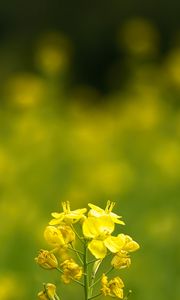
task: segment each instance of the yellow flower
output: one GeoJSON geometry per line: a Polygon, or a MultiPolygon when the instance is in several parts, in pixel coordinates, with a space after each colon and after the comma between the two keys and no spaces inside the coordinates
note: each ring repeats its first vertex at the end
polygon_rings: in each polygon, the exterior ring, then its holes
{"type": "Polygon", "coordinates": [[[113,258],[111,262],[111,264],[114,268],[119,269],[127,267],[129,267],[131,263],[130,255],[129,257],[128,253],[131,252],[135,251],[139,249],[139,244],[133,240],[130,236],[122,234],[119,234],[118,237],[120,237],[123,241],[124,239],[124,244],[121,250],[117,253],[116,254],[113,258]]]}
{"type": "Polygon", "coordinates": [[[42,268],[47,269],[53,269],[58,267],[58,262],[54,254],[46,250],[40,250],[38,257],[35,258],[35,260],[42,268]]]}
{"type": "Polygon", "coordinates": [[[61,231],[57,228],[53,226],[47,226],[45,229],[44,233],[44,237],[47,242],[51,245],[55,247],[64,246],[65,244],[65,242],[62,234],[61,231]]]}
{"type": "Polygon", "coordinates": [[[63,237],[65,244],[68,244],[74,241],[75,239],[75,234],[71,227],[67,225],[62,223],[61,225],[57,227],[60,231],[63,237]]]}
{"type": "Polygon", "coordinates": [[[125,241],[125,240],[120,237],[116,237],[112,236],[111,235],[114,229],[114,222],[113,222],[111,217],[109,216],[103,215],[105,216],[95,217],[90,217],[86,218],[82,225],[83,233],[86,238],[92,239],[88,244],[88,248],[93,255],[98,259],[102,259],[106,256],[107,250],[108,248],[111,252],[115,253],[120,251],[124,245],[125,241]]]}
{"type": "Polygon", "coordinates": [[[69,201],[65,201],[67,202],[62,202],[63,212],[60,213],[54,212],[50,215],[52,215],[54,219],[52,219],[49,223],[49,225],[57,225],[62,223],[63,222],[67,224],[70,224],[78,222],[80,219],[84,217],[84,212],[85,214],[87,210],[86,208],[80,209],[79,209],[72,211],[70,210],[70,206],[69,201]]]}
{"type": "Polygon", "coordinates": [[[57,227],[53,226],[48,226],[45,228],[44,235],[45,240],[52,246],[57,247],[65,246],[75,240],[75,234],[70,226],[69,226],[65,224],[61,224],[61,225],[57,227]]]}
{"type": "Polygon", "coordinates": [[[61,277],[62,281],[66,284],[71,283],[69,282],[73,279],[79,280],[81,278],[83,271],[82,267],[79,266],[74,260],[70,258],[70,259],[65,260],[60,266],[62,267],[63,271],[63,275],[61,277]]]}
{"type": "Polygon", "coordinates": [[[121,278],[117,276],[108,282],[108,279],[106,275],[104,273],[102,276],[101,282],[102,286],[101,290],[103,294],[103,295],[107,296],[116,297],[120,299],[123,299],[123,290],[124,284],[121,278]]]}
{"type": "Polygon", "coordinates": [[[126,251],[121,250],[120,252],[116,253],[116,254],[113,258],[111,262],[111,264],[114,268],[119,269],[125,268],[130,266],[131,262],[131,260],[126,251]]]}
{"type": "Polygon", "coordinates": [[[124,239],[125,243],[124,242],[123,250],[129,252],[133,252],[139,249],[140,248],[139,244],[132,239],[129,235],[120,234],[117,236],[123,239],[124,239]]]}
{"type": "Polygon", "coordinates": [[[113,222],[116,223],[124,225],[125,223],[121,220],[118,219],[122,217],[112,212],[113,207],[115,206],[115,202],[110,202],[108,199],[106,206],[105,210],[104,210],[101,208],[97,206],[90,203],[88,204],[91,209],[90,210],[88,214],[90,216],[98,217],[103,216],[110,216],[113,222]]]}
{"type": "Polygon", "coordinates": [[[56,286],[54,284],[48,283],[45,285],[44,286],[44,290],[38,293],[38,298],[41,300],[55,300],[56,296],[56,286]]]}

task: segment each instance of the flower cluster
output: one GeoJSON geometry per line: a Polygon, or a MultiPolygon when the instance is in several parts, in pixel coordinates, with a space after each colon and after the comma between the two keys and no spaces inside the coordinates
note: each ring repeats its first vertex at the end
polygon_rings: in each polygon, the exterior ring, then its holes
{"type": "MultiPolygon", "coordinates": [[[[117,276],[108,281],[107,273],[109,273],[116,269],[122,269],[130,266],[131,262],[130,253],[137,250],[140,246],[128,235],[121,233],[113,235],[116,225],[124,225],[122,217],[112,212],[115,203],[108,201],[105,210],[93,204],[88,204],[90,208],[88,212],[86,208],[71,210],[69,202],[62,202],[63,213],[52,212],[52,218],[44,231],[44,238],[51,248],[50,250],[40,250],[38,255],[35,259],[36,263],[46,270],[50,270],[55,269],[61,273],[60,280],[67,285],[73,281],[82,286],[84,289],[85,300],[89,300],[97,297],[101,295],[115,297],[120,299],[124,299],[124,284],[121,278],[117,276]],[[99,266],[103,263],[105,258],[112,254],[111,263],[111,268],[97,278],[96,277],[99,272],[99,266]],[[101,287],[98,294],[94,295],[94,287],[101,281],[101,287]]],[[[44,291],[38,292],[38,298],[43,299],[58,300],[59,298],[56,292],[56,288],[53,284],[49,283],[44,286],[44,291]]]]}

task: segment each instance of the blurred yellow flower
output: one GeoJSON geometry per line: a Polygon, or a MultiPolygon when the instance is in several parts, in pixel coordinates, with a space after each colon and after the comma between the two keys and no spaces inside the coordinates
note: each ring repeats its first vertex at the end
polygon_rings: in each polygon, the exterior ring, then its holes
{"type": "Polygon", "coordinates": [[[153,55],[157,53],[157,48],[159,40],[158,32],[157,31],[155,27],[148,21],[144,19],[140,18],[135,18],[125,22],[119,34],[118,38],[118,42],[126,49],[128,53],[133,55],[136,56],[144,57],[153,55]]]}
{"type": "Polygon", "coordinates": [[[179,89],[180,87],[180,46],[179,48],[175,48],[169,53],[167,58],[165,62],[165,72],[164,72],[166,77],[167,77],[166,79],[169,84],[169,82],[171,83],[176,87],[179,89]]]}
{"type": "Polygon", "coordinates": [[[3,148],[1,144],[0,147],[0,178],[1,184],[8,184],[12,181],[10,180],[14,180],[15,177],[16,179],[18,169],[17,166],[16,162],[13,158],[11,154],[8,152],[10,152],[8,148],[3,148]]]}
{"type": "Polygon", "coordinates": [[[111,159],[104,158],[99,156],[99,157],[90,167],[88,164],[88,168],[84,171],[88,173],[87,182],[86,184],[90,190],[97,190],[101,192],[99,193],[106,193],[107,195],[111,194],[112,195],[116,195],[120,193],[123,193],[133,185],[135,177],[134,176],[134,170],[130,164],[130,163],[126,161],[121,159],[114,161],[112,161],[113,150],[111,150],[111,159]]]}
{"type": "Polygon", "coordinates": [[[159,167],[163,173],[164,174],[168,176],[168,179],[174,179],[178,178],[179,174],[180,164],[180,154],[179,156],[180,150],[180,146],[177,140],[167,139],[166,141],[162,140],[160,145],[153,154],[153,158],[155,162],[159,167]]]}
{"type": "Polygon", "coordinates": [[[61,277],[62,281],[66,284],[71,283],[69,282],[73,279],[79,280],[82,277],[83,271],[82,267],[81,267],[71,258],[66,260],[60,265],[62,267],[63,271],[63,275],[61,277]]]}
{"type": "Polygon", "coordinates": [[[70,205],[69,201],[65,201],[67,202],[62,202],[63,212],[61,213],[54,212],[50,215],[52,215],[54,219],[52,219],[49,223],[49,225],[54,225],[61,224],[63,222],[69,224],[75,223],[79,221],[83,217],[87,210],[86,208],[80,209],[79,209],[72,211],[70,209],[70,205]]]}
{"type": "Polygon", "coordinates": [[[90,216],[98,217],[103,216],[110,216],[112,221],[115,223],[122,224],[122,225],[126,224],[122,221],[118,219],[122,217],[112,212],[113,207],[115,206],[115,202],[110,202],[108,199],[106,206],[105,210],[104,210],[101,208],[97,206],[90,203],[88,204],[91,209],[90,210],[88,214],[90,216]]]}
{"type": "Polygon", "coordinates": [[[53,269],[58,267],[58,262],[54,254],[50,252],[47,250],[41,250],[40,249],[39,254],[35,259],[36,263],[40,265],[42,268],[47,269],[53,269]]]}
{"type": "Polygon", "coordinates": [[[23,282],[22,278],[18,277],[18,275],[16,274],[8,273],[4,274],[4,270],[0,276],[1,287],[0,288],[0,299],[3,300],[7,300],[11,299],[13,300],[17,299],[17,294],[19,299],[23,299],[25,298],[26,290],[25,284],[23,284],[23,282]]]}
{"type": "Polygon", "coordinates": [[[89,239],[93,239],[88,243],[88,248],[93,255],[98,259],[102,259],[106,256],[108,248],[111,252],[115,253],[121,250],[123,246],[125,241],[121,237],[117,237],[111,236],[111,234],[114,230],[114,223],[111,218],[112,217],[104,215],[106,216],[101,216],[97,218],[95,217],[90,217],[86,218],[84,222],[82,227],[84,236],[89,239]]]}
{"type": "Polygon", "coordinates": [[[123,299],[123,290],[124,284],[121,278],[117,276],[108,282],[108,279],[106,275],[104,273],[102,276],[101,283],[102,287],[101,290],[104,296],[107,296],[116,297],[120,299],[123,299]]]}
{"type": "Polygon", "coordinates": [[[48,75],[53,76],[58,74],[58,73],[66,70],[70,60],[71,53],[72,47],[70,42],[67,37],[66,37],[59,33],[53,32],[51,32],[40,38],[39,43],[38,41],[37,51],[35,55],[35,59],[38,67],[42,71],[48,75]]]}
{"type": "Polygon", "coordinates": [[[11,102],[16,105],[23,108],[28,108],[33,107],[40,103],[44,96],[44,90],[45,86],[43,80],[39,77],[33,74],[29,73],[20,73],[9,79],[7,86],[7,90],[8,98],[9,96],[11,102]]]}

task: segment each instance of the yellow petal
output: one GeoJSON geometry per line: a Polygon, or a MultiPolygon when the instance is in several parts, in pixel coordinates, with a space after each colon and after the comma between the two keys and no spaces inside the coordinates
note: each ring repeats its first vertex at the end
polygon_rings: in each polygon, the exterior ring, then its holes
{"type": "Polygon", "coordinates": [[[139,249],[140,248],[139,244],[132,239],[129,235],[119,234],[118,236],[125,239],[125,244],[123,248],[123,250],[130,252],[133,252],[139,249]]]}
{"type": "Polygon", "coordinates": [[[99,224],[96,218],[92,217],[89,217],[85,219],[82,226],[83,233],[86,238],[93,238],[98,236],[99,235],[98,226],[99,224]]]}
{"type": "Polygon", "coordinates": [[[101,238],[102,240],[106,238],[107,236],[108,235],[112,233],[114,229],[114,223],[109,216],[102,216],[97,218],[95,217],[90,217],[86,218],[84,222],[82,227],[84,236],[88,238],[101,238]]]}
{"type": "Polygon", "coordinates": [[[70,224],[78,222],[80,219],[84,217],[84,213],[88,210],[85,208],[79,209],[72,211],[70,209],[70,205],[68,201],[62,203],[63,210],[64,211],[60,213],[54,212],[50,215],[52,215],[54,219],[52,219],[49,223],[49,225],[57,225],[62,223],[63,222],[70,224]]]}
{"type": "Polygon", "coordinates": [[[123,251],[118,252],[113,258],[111,262],[111,265],[116,269],[120,269],[125,268],[130,266],[131,262],[131,260],[127,253],[128,252],[121,250],[123,251]]]}
{"type": "Polygon", "coordinates": [[[55,212],[51,213],[51,214],[54,219],[52,219],[49,223],[49,225],[56,225],[60,224],[63,220],[64,216],[64,213],[58,213],[55,212]]]}
{"type": "Polygon", "coordinates": [[[54,298],[56,291],[56,286],[54,284],[48,283],[46,284],[46,288],[48,295],[48,296],[50,299],[54,299],[54,298]]]}
{"type": "Polygon", "coordinates": [[[81,208],[83,209],[77,209],[73,211],[70,211],[73,213],[77,215],[81,215],[85,213],[86,213],[87,209],[85,208],[81,208]]]}
{"type": "Polygon", "coordinates": [[[50,225],[54,226],[52,225],[58,225],[62,223],[63,218],[59,218],[61,219],[53,219],[49,222],[49,226],[50,225]]]}
{"type": "Polygon", "coordinates": [[[104,216],[102,216],[97,219],[98,220],[99,234],[105,233],[110,234],[114,231],[114,227],[115,227],[114,223],[111,218],[110,216],[106,215],[104,216]]]}
{"type": "Polygon", "coordinates": [[[55,247],[57,247],[61,246],[65,244],[63,237],[60,231],[56,227],[52,226],[47,226],[45,229],[44,233],[44,237],[47,242],[51,245],[55,247]]]}
{"type": "Polygon", "coordinates": [[[109,281],[109,286],[111,293],[111,295],[116,297],[120,299],[123,299],[123,290],[124,284],[121,278],[117,276],[118,277],[116,277],[109,281]]]}
{"type": "Polygon", "coordinates": [[[88,248],[90,251],[95,257],[96,258],[98,259],[102,259],[106,256],[107,250],[103,242],[104,241],[97,240],[93,240],[88,244],[88,248]]]}
{"type": "Polygon", "coordinates": [[[46,295],[45,291],[42,291],[37,294],[39,295],[37,295],[39,300],[48,300],[48,296],[46,295]]]}
{"type": "Polygon", "coordinates": [[[139,249],[140,247],[138,243],[134,241],[132,241],[128,243],[125,248],[126,251],[133,252],[139,249]]]}
{"type": "Polygon", "coordinates": [[[106,246],[111,252],[115,253],[120,251],[123,247],[125,243],[125,240],[119,237],[110,236],[108,237],[104,240],[105,247],[106,246]]]}
{"type": "Polygon", "coordinates": [[[111,212],[110,215],[112,219],[113,222],[118,224],[125,225],[125,223],[121,220],[118,219],[123,217],[117,215],[117,214],[111,212]]]}
{"type": "Polygon", "coordinates": [[[60,218],[62,216],[63,218],[64,214],[65,213],[60,213],[55,212],[51,213],[52,217],[55,218],[60,218]]]}
{"type": "Polygon", "coordinates": [[[105,211],[99,207],[90,203],[87,205],[91,208],[88,214],[88,216],[93,216],[98,217],[102,215],[104,215],[105,211]]]}
{"type": "Polygon", "coordinates": [[[88,214],[88,216],[100,217],[103,216],[110,216],[112,221],[115,223],[123,225],[126,224],[121,220],[118,219],[122,217],[112,212],[112,210],[115,204],[115,202],[110,202],[108,199],[107,204],[105,210],[104,210],[101,208],[97,206],[90,203],[88,204],[91,209],[90,210],[88,214]]]}
{"type": "Polygon", "coordinates": [[[75,234],[71,227],[65,224],[63,224],[58,227],[58,228],[60,231],[63,237],[64,241],[66,244],[70,243],[75,240],[75,234]]]}

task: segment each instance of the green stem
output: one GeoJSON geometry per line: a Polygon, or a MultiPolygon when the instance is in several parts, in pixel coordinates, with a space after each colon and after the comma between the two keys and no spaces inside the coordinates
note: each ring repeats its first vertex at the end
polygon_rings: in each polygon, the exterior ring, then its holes
{"type": "Polygon", "coordinates": [[[71,242],[71,247],[69,248],[68,249],[73,251],[79,254],[84,255],[84,253],[78,250],[74,247],[72,243],[71,242]]]}
{"type": "Polygon", "coordinates": [[[63,274],[64,273],[61,269],[57,267],[56,269],[61,273],[63,274]]]}
{"type": "Polygon", "coordinates": [[[88,296],[89,284],[88,271],[87,256],[87,243],[85,243],[84,246],[84,290],[85,300],[88,300],[88,296]]]}
{"type": "Polygon", "coordinates": [[[81,258],[80,254],[83,255],[85,254],[80,251],[76,249],[75,248],[71,242],[71,247],[73,248],[68,248],[71,250],[75,252],[76,252],[76,254],[78,258],[82,265],[83,265],[83,260],[81,258]]]}
{"type": "Polygon", "coordinates": [[[88,299],[89,300],[93,299],[102,295],[100,292],[99,294],[97,294],[93,296],[88,299]]]}
{"type": "Polygon", "coordinates": [[[97,259],[94,259],[88,262],[87,263],[88,265],[97,261],[97,259]]]}
{"type": "Polygon", "coordinates": [[[74,232],[79,240],[84,244],[83,239],[83,238],[79,236],[78,232],[76,230],[72,224],[71,227],[74,232]]]}
{"type": "Polygon", "coordinates": [[[128,300],[128,299],[132,292],[132,290],[129,290],[127,294],[123,299],[124,300],[128,300]]]}

